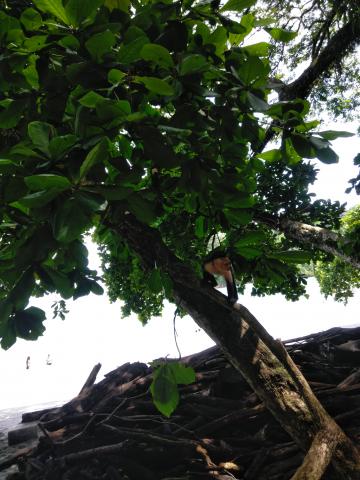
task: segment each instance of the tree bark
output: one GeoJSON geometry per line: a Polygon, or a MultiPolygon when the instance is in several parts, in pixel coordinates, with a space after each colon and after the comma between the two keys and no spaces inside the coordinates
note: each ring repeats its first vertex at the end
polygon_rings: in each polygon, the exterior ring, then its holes
{"type": "Polygon", "coordinates": [[[158,232],[137,221],[131,214],[116,220],[111,226],[141,258],[145,268],[153,268],[155,264],[169,274],[173,282],[173,293],[175,301],[191,315],[195,321],[213,339],[236,369],[240,372],[281,425],[304,451],[308,450],[319,433],[330,429],[335,432],[338,439],[332,458],[332,462],[338,474],[338,478],[350,480],[360,479],[360,456],[358,450],[324,409],[312,392],[308,384],[287,353],[280,342],[274,340],[248,310],[242,306],[236,309],[229,305],[225,296],[208,286],[202,284],[189,267],[177,258],[163,242],[158,232]]]}
{"type": "Polygon", "coordinates": [[[297,241],[302,244],[314,246],[320,250],[340,258],[341,260],[355,268],[360,268],[360,260],[350,255],[344,253],[339,246],[339,243],[346,243],[346,239],[336,232],[330,230],[325,228],[311,225],[301,222],[285,218],[277,218],[266,215],[257,215],[254,219],[274,229],[284,233],[289,237],[297,241]]]}

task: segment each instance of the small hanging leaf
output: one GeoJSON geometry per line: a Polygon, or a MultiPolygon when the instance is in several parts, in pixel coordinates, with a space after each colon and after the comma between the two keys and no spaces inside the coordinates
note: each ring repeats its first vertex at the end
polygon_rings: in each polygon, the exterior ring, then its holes
{"type": "Polygon", "coordinates": [[[157,94],[166,96],[170,96],[174,94],[174,90],[171,85],[170,85],[165,81],[156,77],[140,77],[138,76],[134,78],[137,82],[141,83],[150,91],[157,94]]]}

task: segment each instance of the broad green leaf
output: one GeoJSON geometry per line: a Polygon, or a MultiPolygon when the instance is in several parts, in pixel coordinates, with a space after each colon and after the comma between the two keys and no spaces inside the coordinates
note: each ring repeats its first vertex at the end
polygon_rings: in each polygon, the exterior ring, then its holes
{"type": "Polygon", "coordinates": [[[45,154],[49,155],[49,147],[50,137],[54,132],[53,126],[47,123],[39,121],[35,121],[28,124],[28,134],[34,145],[45,154]]]}
{"type": "Polygon", "coordinates": [[[99,7],[103,4],[104,0],[69,0],[66,4],[65,9],[67,17],[73,26],[78,27],[85,20],[89,17],[93,15],[99,7]]]}
{"type": "Polygon", "coordinates": [[[126,33],[124,42],[121,46],[118,53],[118,61],[123,64],[127,65],[137,60],[141,59],[141,52],[144,45],[150,42],[147,36],[144,31],[139,28],[133,26],[128,29],[126,33]]]}
{"type": "Polygon", "coordinates": [[[5,103],[3,102],[0,103],[0,128],[4,129],[8,129],[16,127],[22,117],[25,106],[23,101],[9,99],[9,101],[5,103]]]}
{"type": "Polygon", "coordinates": [[[230,0],[219,10],[222,11],[235,11],[239,12],[244,10],[252,6],[256,3],[257,0],[230,0]]]}
{"type": "Polygon", "coordinates": [[[60,45],[65,48],[76,51],[80,48],[80,43],[78,39],[73,35],[66,35],[57,42],[60,45]]]}
{"type": "Polygon", "coordinates": [[[344,137],[345,138],[354,136],[354,134],[350,132],[344,131],[335,131],[330,130],[326,131],[316,132],[316,135],[318,135],[322,137],[327,140],[334,140],[340,137],[344,137]]]}
{"type": "Polygon", "coordinates": [[[12,312],[13,307],[11,303],[7,300],[3,300],[1,301],[0,302],[0,337],[1,335],[2,327],[7,321],[9,317],[12,312]]]}
{"type": "Polygon", "coordinates": [[[236,248],[239,247],[249,246],[261,243],[265,240],[266,240],[266,236],[264,232],[262,231],[253,231],[251,232],[247,232],[245,233],[236,241],[235,246],[236,248]]]}
{"type": "Polygon", "coordinates": [[[318,149],[316,151],[316,157],[323,162],[323,163],[328,164],[338,163],[339,159],[338,155],[329,147],[318,149]]]}
{"type": "Polygon", "coordinates": [[[22,206],[29,208],[37,208],[42,207],[50,202],[60,194],[64,189],[53,188],[49,188],[51,189],[34,192],[36,193],[29,194],[19,199],[17,203],[22,206]]]}
{"type": "Polygon", "coordinates": [[[282,158],[282,154],[281,150],[276,149],[272,149],[261,153],[256,156],[266,161],[271,162],[279,161],[282,158]]]}
{"type": "Polygon", "coordinates": [[[269,106],[267,102],[250,92],[247,92],[247,95],[248,103],[251,107],[253,111],[260,112],[264,112],[268,110],[269,106]]]}
{"type": "Polygon", "coordinates": [[[310,252],[301,250],[297,250],[291,251],[292,250],[288,251],[284,251],[274,252],[270,255],[267,255],[271,258],[272,258],[288,263],[292,264],[292,263],[296,264],[301,263],[307,263],[311,260],[313,256],[310,252]]]}
{"type": "Polygon", "coordinates": [[[72,184],[70,182],[66,177],[58,175],[52,174],[40,174],[38,175],[28,176],[24,178],[26,185],[33,191],[47,190],[48,189],[56,188],[60,190],[65,190],[71,188],[72,184]]]}
{"type": "Polygon", "coordinates": [[[270,44],[265,42],[259,42],[259,43],[248,45],[243,47],[242,50],[246,52],[249,56],[268,57],[269,53],[270,44]]]}
{"type": "Polygon", "coordinates": [[[196,219],[195,224],[195,233],[196,237],[201,238],[203,238],[205,234],[205,218],[204,216],[200,216],[196,219]]]}
{"type": "Polygon", "coordinates": [[[122,72],[121,70],[115,69],[111,69],[108,73],[108,78],[107,76],[109,83],[110,83],[114,85],[118,85],[123,82],[124,78],[126,77],[126,73],[122,72]]]}
{"type": "Polygon", "coordinates": [[[62,136],[58,136],[51,139],[49,145],[49,151],[52,159],[60,159],[76,144],[78,140],[76,136],[71,134],[62,136]]]}
{"type": "Polygon", "coordinates": [[[51,267],[46,265],[42,265],[41,267],[51,280],[55,289],[63,298],[68,299],[72,296],[74,292],[74,288],[72,282],[68,276],[61,272],[51,267]]]}
{"type": "Polygon", "coordinates": [[[245,225],[251,222],[252,218],[252,213],[243,209],[232,209],[228,208],[224,210],[224,213],[228,221],[233,225],[245,225]]]}
{"type": "Polygon", "coordinates": [[[179,396],[177,384],[167,363],[157,368],[156,372],[155,372],[153,381],[150,387],[150,391],[155,405],[161,413],[167,417],[171,415],[176,408],[179,402],[179,396]]]}
{"type": "Polygon", "coordinates": [[[306,136],[298,134],[293,134],[291,137],[291,141],[294,148],[298,154],[299,155],[303,158],[315,158],[316,154],[316,151],[313,145],[310,140],[306,136]]]}
{"type": "Polygon", "coordinates": [[[156,205],[152,202],[143,197],[140,193],[134,193],[127,198],[129,210],[142,222],[147,224],[151,224],[155,219],[157,217],[156,212],[156,205]]]}
{"type": "Polygon", "coordinates": [[[85,42],[85,46],[95,61],[100,62],[105,54],[110,53],[112,49],[116,42],[116,39],[114,35],[110,30],[106,30],[106,31],[99,33],[93,35],[90,39],[85,42]]]}
{"type": "Polygon", "coordinates": [[[251,56],[243,63],[237,71],[239,77],[246,86],[249,86],[256,81],[263,79],[264,83],[265,83],[268,72],[268,67],[266,67],[264,63],[257,57],[251,56]]]}
{"type": "Polygon", "coordinates": [[[33,36],[25,40],[23,44],[24,48],[30,52],[35,52],[42,49],[47,46],[47,38],[49,38],[45,35],[33,35],[33,36]]]}
{"type": "Polygon", "coordinates": [[[13,320],[15,328],[16,333],[18,337],[28,340],[35,340],[42,335],[45,330],[43,323],[46,318],[45,312],[41,309],[36,307],[30,307],[26,309],[16,313],[13,320]]]}
{"type": "Polygon", "coordinates": [[[150,275],[148,282],[148,286],[153,293],[159,293],[161,292],[163,288],[162,283],[161,273],[159,269],[155,268],[156,269],[153,269],[150,275]]]}
{"type": "Polygon", "coordinates": [[[150,91],[157,94],[166,96],[170,96],[174,94],[174,90],[171,85],[170,85],[165,81],[156,77],[140,77],[138,76],[134,78],[137,82],[141,83],[150,91]]]}
{"type": "Polygon", "coordinates": [[[251,246],[246,246],[236,245],[236,252],[247,259],[251,260],[258,257],[262,254],[262,250],[259,249],[251,246]]]}
{"type": "Polygon", "coordinates": [[[199,73],[208,70],[209,65],[205,57],[199,54],[190,54],[183,59],[180,65],[180,70],[179,72],[181,76],[189,75],[199,73]]]}
{"type": "Polygon", "coordinates": [[[122,10],[120,11],[128,12],[129,10],[130,4],[130,0],[105,0],[104,3],[104,4],[110,11],[110,12],[115,9],[122,10]]]}
{"type": "Polygon", "coordinates": [[[46,13],[48,13],[54,16],[61,21],[67,25],[71,24],[68,17],[62,2],[61,0],[35,0],[33,2],[38,9],[46,13]]]}
{"type": "Polygon", "coordinates": [[[87,190],[93,192],[97,193],[103,196],[107,200],[112,201],[116,201],[123,200],[133,193],[132,189],[119,186],[107,186],[103,185],[105,186],[100,186],[88,188],[87,190]]]}
{"type": "Polygon", "coordinates": [[[15,328],[12,322],[7,322],[7,324],[3,327],[3,331],[1,335],[1,346],[4,350],[8,350],[11,346],[15,344],[17,338],[15,328]]]}
{"type": "Polygon", "coordinates": [[[144,60],[151,61],[158,65],[166,68],[170,68],[174,66],[174,63],[171,56],[169,51],[164,47],[158,44],[147,43],[149,44],[144,45],[141,50],[140,55],[144,60]]]}
{"type": "Polygon", "coordinates": [[[168,365],[171,370],[171,372],[177,384],[182,384],[186,385],[190,384],[194,382],[196,378],[194,369],[190,367],[188,367],[178,362],[172,362],[168,364],[168,365]]]}
{"type": "Polygon", "coordinates": [[[95,281],[90,281],[90,291],[96,295],[103,295],[104,291],[103,287],[98,283],[95,281]]]}
{"type": "Polygon", "coordinates": [[[87,229],[90,226],[92,214],[89,209],[84,207],[78,199],[74,197],[70,197],[62,203],[60,207],[56,210],[52,219],[52,224],[54,237],[60,242],[69,243],[79,238],[87,229]]]}
{"type": "Polygon", "coordinates": [[[98,102],[96,105],[96,112],[99,118],[103,122],[111,122],[106,125],[108,129],[119,125],[127,119],[127,117],[131,112],[131,108],[129,102],[126,100],[119,100],[117,101],[106,99],[102,102],[98,102]]]}
{"type": "Polygon", "coordinates": [[[266,30],[274,40],[284,42],[282,43],[287,43],[294,39],[297,35],[297,32],[295,32],[279,28],[265,28],[265,32],[266,30]]]}
{"type": "Polygon", "coordinates": [[[108,156],[108,139],[104,138],[92,148],[86,157],[80,168],[80,179],[84,178],[91,168],[95,165],[99,163],[104,163],[108,156]]]}
{"type": "Polygon", "coordinates": [[[25,29],[29,31],[33,31],[39,29],[42,24],[42,18],[39,12],[32,8],[26,8],[22,13],[20,17],[20,22],[24,25],[25,29]]]}
{"type": "Polygon", "coordinates": [[[78,100],[80,104],[86,107],[91,108],[95,108],[98,103],[104,101],[105,99],[103,96],[93,91],[89,91],[91,92],[88,92],[82,97],[78,100]]]}

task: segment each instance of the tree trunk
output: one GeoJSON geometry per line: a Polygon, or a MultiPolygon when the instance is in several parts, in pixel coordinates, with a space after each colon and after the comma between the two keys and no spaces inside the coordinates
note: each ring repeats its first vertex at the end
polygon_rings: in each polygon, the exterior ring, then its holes
{"type": "Polygon", "coordinates": [[[356,448],[317,400],[303,376],[294,364],[280,342],[274,340],[248,310],[242,306],[236,309],[229,305],[224,295],[201,282],[185,264],[172,254],[156,231],[140,223],[132,215],[125,215],[111,226],[141,258],[145,268],[153,268],[155,264],[169,274],[173,282],[173,293],[177,304],[186,310],[200,327],[204,329],[222,350],[228,359],[243,376],[286,431],[304,451],[308,450],[320,432],[334,431],[336,440],[331,457],[332,463],[338,474],[338,478],[350,480],[360,479],[360,455],[356,448]]]}
{"type": "Polygon", "coordinates": [[[350,264],[354,268],[360,268],[360,260],[343,252],[339,246],[339,243],[346,243],[346,239],[336,232],[323,228],[284,218],[277,218],[266,215],[260,215],[254,218],[254,219],[274,229],[284,233],[289,237],[297,241],[302,244],[316,246],[316,248],[339,258],[346,263],[350,264]]]}

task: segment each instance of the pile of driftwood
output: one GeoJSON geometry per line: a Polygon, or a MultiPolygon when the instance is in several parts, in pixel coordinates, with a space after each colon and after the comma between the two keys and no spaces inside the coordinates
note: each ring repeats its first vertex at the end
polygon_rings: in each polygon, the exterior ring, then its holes
{"type": "MultiPolygon", "coordinates": [[[[142,363],[126,364],[111,372],[99,383],[94,383],[100,365],[96,366],[78,396],[61,407],[47,411],[27,413],[23,415],[23,422],[38,421],[43,433],[36,447],[22,451],[0,468],[16,462],[20,472],[7,476],[13,480],[34,480],[38,479],[57,480],[196,480],[219,479],[270,480],[289,479],[302,461],[304,455],[267,411],[239,374],[229,364],[216,346],[207,350],[183,359],[184,364],[192,366],[196,372],[196,383],[181,388],[181,402],[171,419],[165,418],[155,409],[148,390],[152,379],[151,368],[142,363]]],[[[325,332],[284,342],[286,347],[324,406],[356,444],[360,444],[360,327],[352,329],[335,328],[325,332]]]]}

